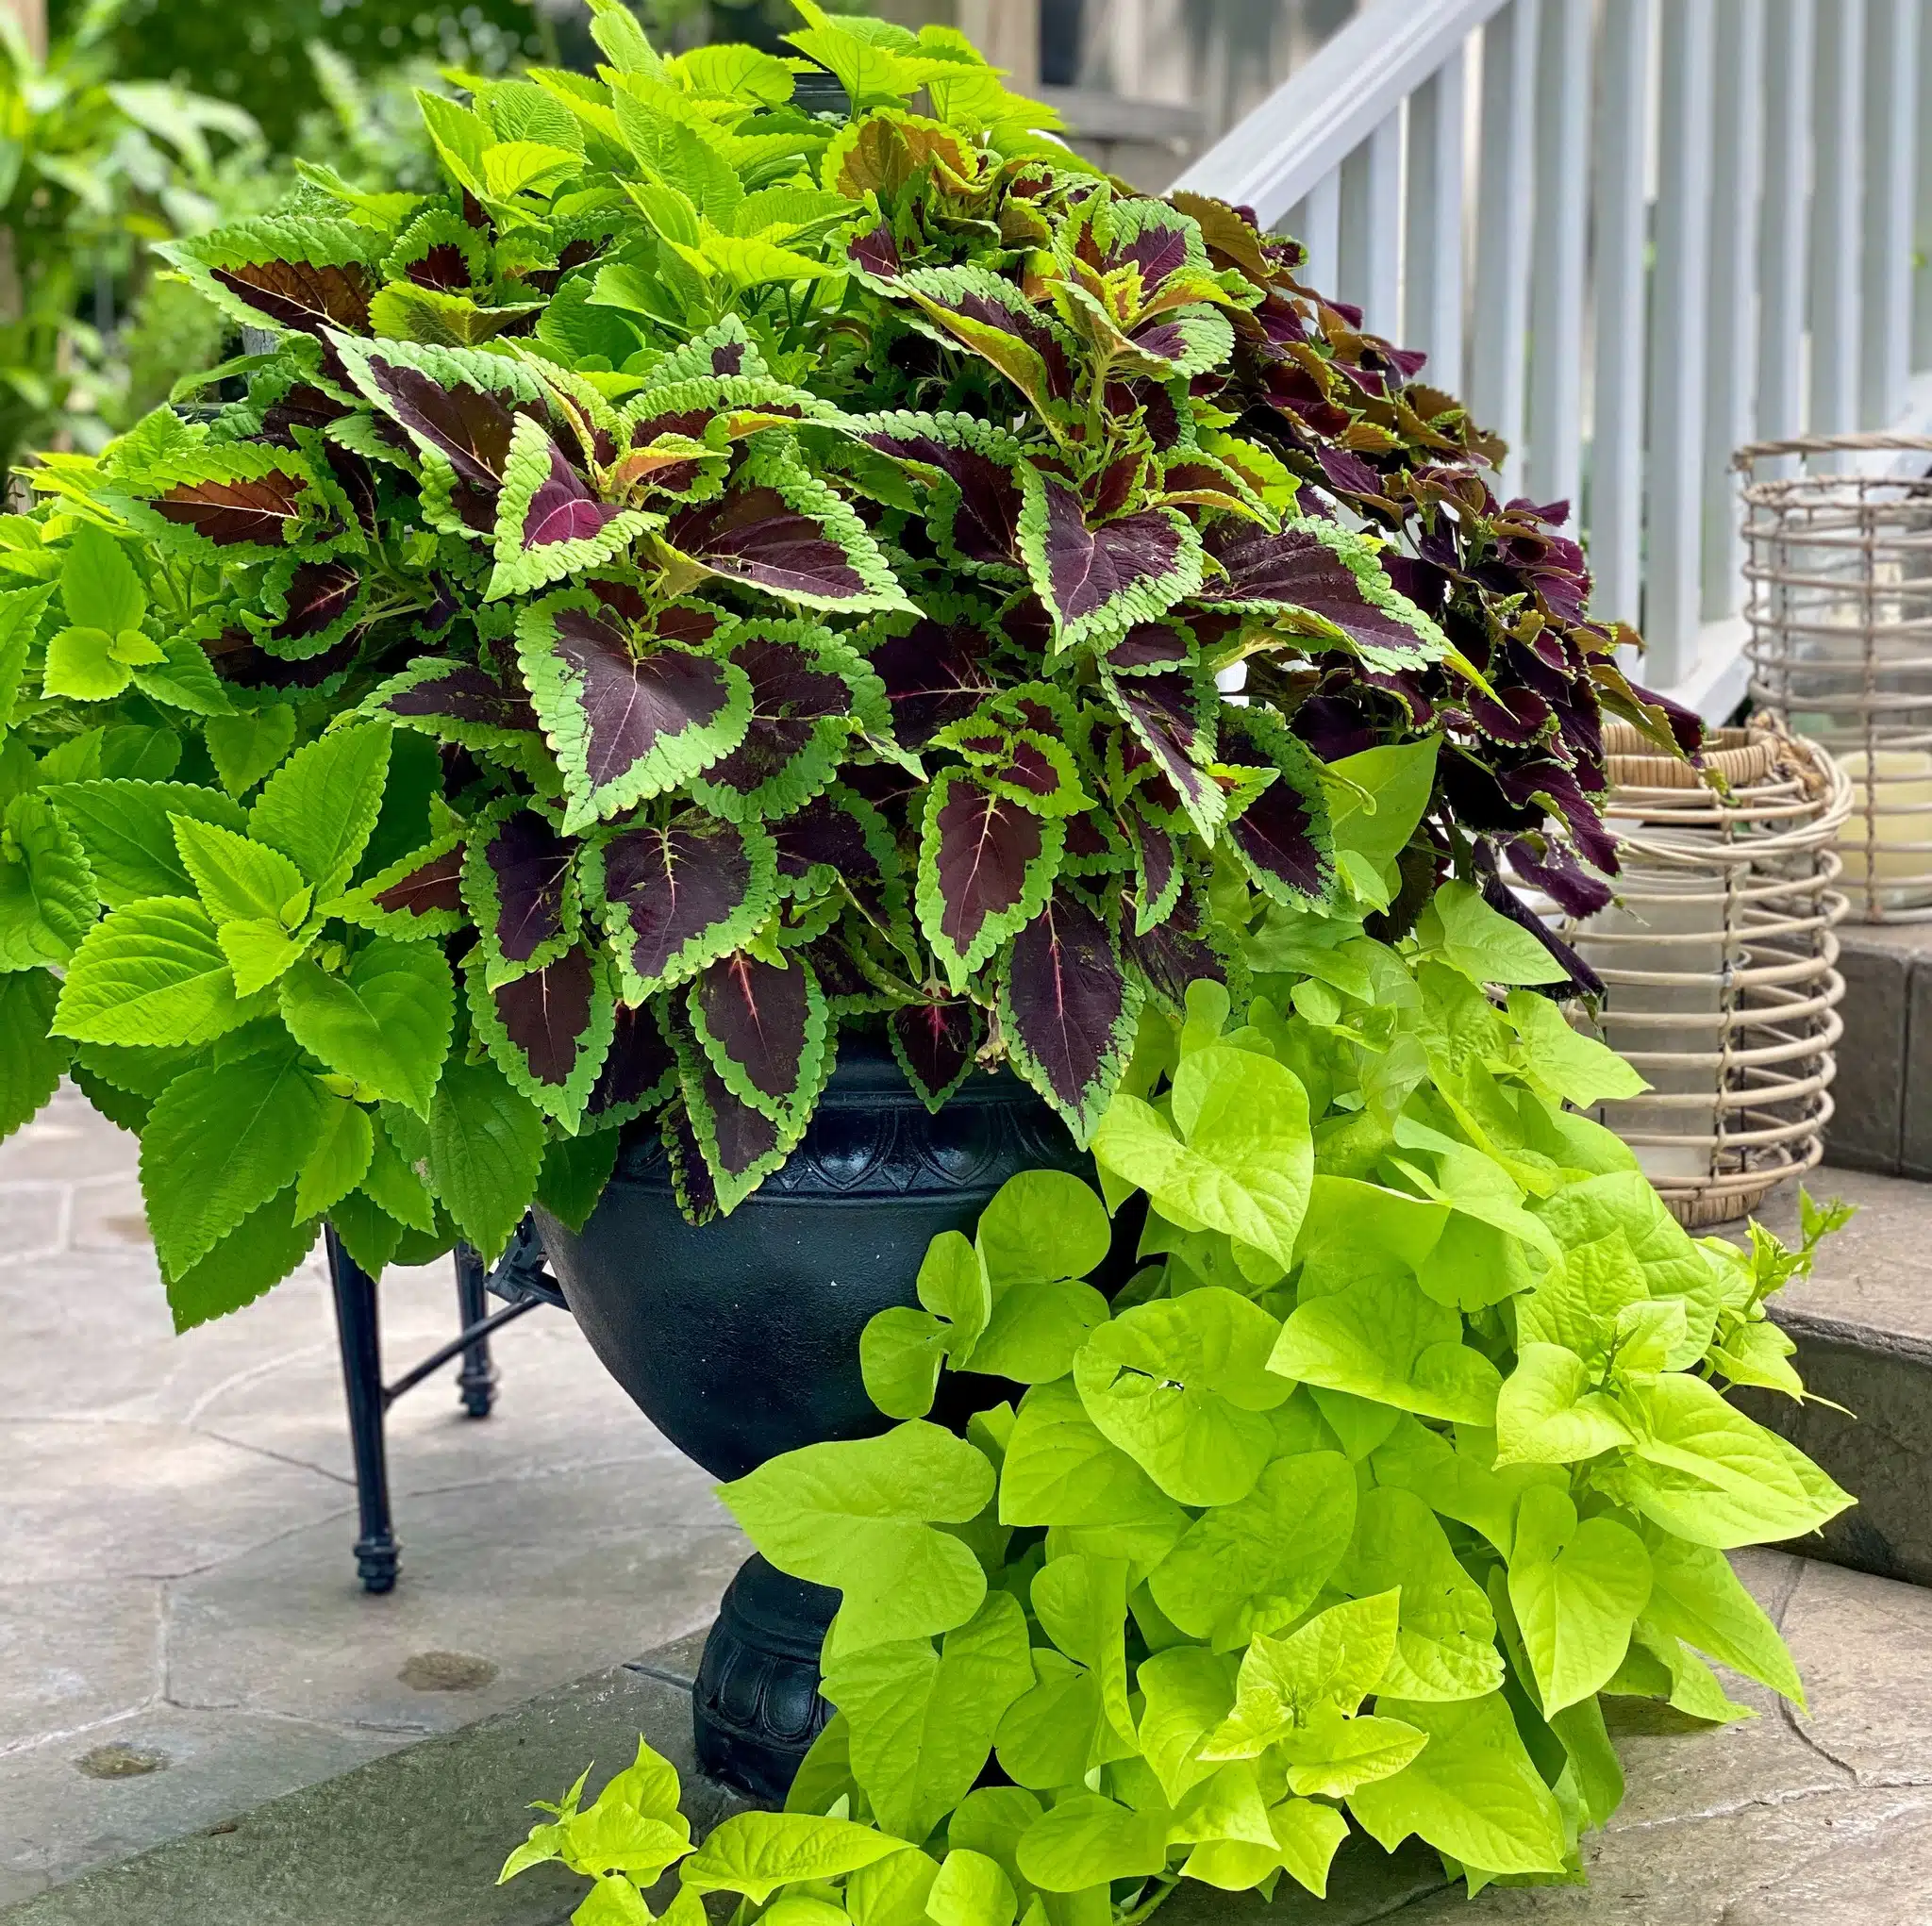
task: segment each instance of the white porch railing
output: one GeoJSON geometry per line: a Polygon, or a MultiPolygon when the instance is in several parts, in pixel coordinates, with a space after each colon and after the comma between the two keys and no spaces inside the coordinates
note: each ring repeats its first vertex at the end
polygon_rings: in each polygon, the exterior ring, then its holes
{"type": "Polygon", "coordinates": [[[1749,441],[1859,428],[1932,425],[1932,30],[1923,0],[1376,0],[1175,183],[1254,207],[1263,223],[1309,245],[1312,279],[1364,307],[1369,327],[1428,352],[1445,386],[1458,380],[1477,417],[1511,443],[1501,492],[1573,501],[1591,553],[1598,615],[1639,623],[1651,647],[1643,678],[1719,718],[1743,694],[1740,551],[1732,451],[1749,441]]]}

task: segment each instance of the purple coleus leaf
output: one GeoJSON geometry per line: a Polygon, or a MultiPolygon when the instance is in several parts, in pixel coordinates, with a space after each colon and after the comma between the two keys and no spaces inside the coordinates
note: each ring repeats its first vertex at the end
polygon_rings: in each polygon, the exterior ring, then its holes
{"type": "Polygon", "coordinates": [[[639,1002],[659,989],[684,981],[748,938],[769,907],[774,894],[774,856],[769,838],[755,825],[730,825],[693,812],[669,826],[637,826],[610,837],[601,848],[601,886],[608,931],[625,980],[625,1002],[639,1002]]]}
{"type": "Polygon", "coordinates": [[[1515,838],[1507,847],[1510,868],[1520,879],[1551,898],[1567,916],[1581,919],[1607,907],[1614,897],[1611,884],[1585,868],[1571,851],[1557,844],[1540,854],[1526,838],[1515,838]]]}
{"type": "Polygon", "coordinates": [[[664,532],[671,546],[716,573],[784,595],[799,595],[833,602],[861,597],[866,582],[839,542],[816,521],[792,507],[774,488],[753,488],[679,511],[664,532]]]}
{"type": "Polygon", "coordinates": [[[804,958],[793,956],[784,968],[740,950],[708,965],[691,985],[688,999],[691,1025],[712,1066],[736,1097],[782,1123],[794,1122],[797,1104],[808,1089],[816,1088],[825,1044],[827,1015],[824,995],[804,958]]]}
{"type": "Polygon", "coordinates": [[[362,584],[358,571],[336,560],[302,561],[294,571],[286,593],[286,612],[263,640],[271,652],[296,660],[318,653],[337,639],[338,629],[354,609],[362,584]]]}
{"type": "Polygon", "coordinates": [[[824,666],[821,655],[804,640],[782,634],[753,634],[733,645],[728,658],[750,682],[750,720],[739,743],[703,772],[698,789],[707,805],[736,821],[745,814],[774,815],[832,778],[835,747],[850,731],[844,726],[828,732],[820,725],[848,716],[855,699],[845,678],[824,666]]]}
{"type": "Polygon", "coordinates": [[[717,1206],[727,1214],[783,1156],[785,1143],[780,1125],[765,1113],[737,1097],[708,1060],[703,1057],[684,1071],[683,1086],[694,1136],[714,1184],[717,1206]]]}
{"type": "Polygon", "coordinates": [[[934,782],[927,791],[915,905],[926,938],[957,988],[1041,906],[1057,871],[1063,848],[1063,828],[1058,819],[1043,818],[1013,799],[993,794],[959,773],[948,772],[934,782]]]}
{"type": "Polygon", "coordinates": [[[460,479],[492,495],[499,487],[508,459],[515,416],[498,396],[461,381],[445,386],[423,371],[384,358],[378,351],[367,357],[368,374],[397,422],[444,456],[460,479]]]}
{"type": "Polygon", "coordinates": [[[1274,533],[1242,523],[1228,523],[1209,535],[1208,553],[1226,579],[1210,583],[1201,598],[1210,606],[1313,618],[1323,632],[1338,634],[1376,666],[1389,667],[1428,659],[1437,646],[1436,634],[1418,609],[1408,621],[1393,585],[1380,577],[1389,606],[1372,598],[1369,586],[1310,526],[1288,527],[1274,533]]]}
{"type": "Polygon", "coordinates": [[[493,1006],[507,1038],[531,1081],[546,1091],[564,1091],[584,1066],[587,1054],[593,1046],[593,1005],[597,985],[595,964],[580,943],[547,964],[497,987],[492,993],[493,1006]]]}
{"type": "Polygon", "coordinates": [[[1329,814],[1319,764],[1310,750],[1268,710],[1229,706],[1224,723],[1223,754],[1244,766],[1276,771],[1275,779],[1234,816],[1224,831],[1257,886],[1274,901],[1295,907],[1320,906],[1332,898],[1336,878],[1329,814]]]}
{"type": "Polygon", "coordinates": [[[1020,523],[1021,549],[1036,591],[1052,613],[1062,647],[1091,635],[1156,617],[1200,587],[1202,552],[1191,524],[1176,511],[1155,507],[1089,527],[1079,493],[1070,483],[1027,464],[1021,471],[1025,501],[1020,523]]]}
{"type": "Polygon", "coordinates": [[[883,867],[858,810],[866,806],[844,790],[821,794],[772,826],[779,876],[789,882],[808,884],[816,872],[855,885],[884,880],[883,867]]]}
{"type": "Polygon", "coordinates": [[[594,595],[572,589],[529,606],[518,619],[518,653],[523,674],[561,772],[568,804],[564,826],[570,833],[680,785],[741,740],[750,712],[750,689],[744,672],[708,656],[657,640],[633,641],[621,619],[613,621],[594,595]]]}
{"type": "Polygon", "coordinates": [[[972,1071],[985,1034],[984,1018],[978,1006],[966,999],[905,1005],[891,1011],[886,1021],[893,1053],[911,1086],[930,1111],[936,1114],[972,1071]]]}
{"type": "Polygon", "coordinates": [[[1221,794],[1204,767],[1214,757],[1213,716],[1220,706],[1208,680],[1186,672],[1119,679],[1105,678],[1108,692],[1198,829],[1211,838],[1224,812],[1221,794]]]}
{"type": "Polygon", "coordinates": [[[1226,984],[1229,976],[1225,961],[1206,938],[1191,928],[1182,927],[1184,918],[1178,912],[1150,930],[1126,932],[1122,942],[1125,955],[1145,979],[1162,1004],[1177,1015],[1184,1010],[1187,988],[1191,982],[1206,979],[1226,984]]]}
{"type": "Polygon", "coordinates": [[[944,623],[924,616],[906,634],[887,639],[870,656],[871,666],[883,683],[891,707],[896,739],[909,750],[922,748],[936,729],[972,714],[983,698],[1000,686],[989,662],[993,639],[983,628],[964,620],[944,623]]]}
{"type": "Polygon", "coordinates": [[[549,474],[533,495],[524,514],[520,541],[525,550],[565,542],[592,540],[625,511],[619,506],[598,501],[555,442],[549,443],[549,474]]]}
{"type": "Polygon", "coordinates": [[[1000,1011],[1015,1066],[1067,1121],[1081,1145],[1089,1140],[1112,1094],[1132,1039],[1139,1001],[1138,987],[1127,976],[1107,924],[1093,909],[1063,888],[1017,934],[1001,976],[1000,1011]]]}
{"type": "Polygon", "coordinates": [[[503,976],[551,960],[566,946],[571,921],[570,882],[575,848],[537,809],[514,808],[484,835],[471,837],[463,878],[465,901],[478,925],[487,953],[501,960],[503,976]]]}
{"type": "Polygon", "coordinates": [[[1140,674],[1187,667],[1193,662],[1195,651],[1187,632],[1169,623],[1140,623],[1106,649],[1106,665],[1117,673],[1140,674]]]}
{"type": "Polygon", "coordinates": [[[300,515],[308,484],[302,477],[275,472],[260,477],[180,483],[151,503],[153,509],[173,523],[189,528],[215,545],[284,546],[289,524],[300,515]]]}
{"type": "Polygon", "coordinates": [[[535,710],[522,689],[504,687],[479,666],[460,661],[416,662],[372,699],[373,705],[407,724],[422,726],[446,739],[483,748],[499,738],[536,737],[541,725],[535,710]]]}
{"type": "Polygon", "coordinates": [[[1541,758],[1509,770],[1495,771],[1494,779],[1507,800],[1520,808],[1541,804],[1562,819],[1584,859],[1605,873],[1615,874],[1618,869],[1617,844],[1604,824],[1598,809],[1581,789],[1574,772],[1552,758],[1541,758]]]}
{"type": "Polygon", "coordinates": [[[625,1121],[668,1097],[675,1076],[675,1058],[648,1005],[618,1005],[611,1041],[585,1107],[585,1122],[601,1129],[625,1121]]]}
{"type": "Polygon", "coordinates": [[[1173,907],[1184,882],[1179,851],[1171,831],[1148,820],[1140,810],[1131,808],[1124,813],[1124,826],[1133,852],[1135,868],[1135,930],[1141,933],[1164,921],[1173,907]]]}
{"type": "Polygon", "coordinates": [[[982,424],[964,417],[926,417],[904,413],[877,418],[858,438],[877,451],[937,472],[952,483],[958,498],[941,524],[955,552],[964,560],[984,566],[1011,568],[1019,563],[1018,526],[1024,500],[1010,462],[973,443],[972,437],[998,445],[982,424]]]}

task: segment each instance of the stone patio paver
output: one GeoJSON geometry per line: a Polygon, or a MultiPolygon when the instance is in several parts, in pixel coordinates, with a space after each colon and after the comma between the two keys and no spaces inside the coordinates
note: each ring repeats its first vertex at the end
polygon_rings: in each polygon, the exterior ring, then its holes
{"type": "MultiPolygon", "coordinates": [[[[140,1213],[135,1143],[67,1090],[0,1154],[0,1906],[431,1735],[448,1732],[703,1625],[744,1549],[698,1470],[664,1443],[596,1364],[569,1319],[541,1309],[504,1331],[494,1346],[502,1378],[497,1414],[479,1423],[461,1415],[450,1372],[410,1393],[391,1412],[390,1464],[404,1579],[390,1598],[364,1595],[354,1578],[355,1500],[332,1312],[320,1257],[255,1305],[181,1337],[174,1334],[140,1213]],[[416,1690],[398,1678],[410,1660],[443,1652],[479,1660],[465,1690],[416,1690]],[[159,1757],[160,1769],[130,1778],[91,1779],[75,1762],[109,1743],[159,1757]]],[[[391,1374],[455,1334],[458,1308],[448,1262],[384,1280],[385,1354],[391,1374]]]]}

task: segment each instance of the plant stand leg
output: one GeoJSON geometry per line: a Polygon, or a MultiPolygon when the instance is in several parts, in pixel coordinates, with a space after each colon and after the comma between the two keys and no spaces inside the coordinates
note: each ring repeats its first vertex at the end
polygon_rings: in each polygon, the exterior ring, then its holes
{"type": "Polygon", "coordinates": [[[326,1232],[326,1252],[335,1299],[359,1513],[359,1535],[354,1550],[363,1587],[372,1593],[385,1593],[394,1588],[399,1552],[392,1528],[388,1487],[384,1429],[385,1400],[381,1375],[376,1285],[340,1243],[332,1228],[326,1232]]]}
{"type": "MultiPolygon", "coordinates": [[[[489,1337],[484,1333],[464,1349],[458,1383],[464,1410],[471,1419],[482,1419],[491,1416],[498,1375],[491,1359],[489,1337]]],[[[485,1266],[478,1253],[467,1244],[456,1246],[455,1260],[460,1328],[466,1330],[481,1322],[486,1315],[485,1266]]]]}

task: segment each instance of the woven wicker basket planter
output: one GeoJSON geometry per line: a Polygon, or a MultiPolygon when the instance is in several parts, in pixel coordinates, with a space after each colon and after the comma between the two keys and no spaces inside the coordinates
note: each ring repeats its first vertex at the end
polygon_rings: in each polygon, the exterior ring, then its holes
{"type": "Polygon", "coordinates": [[[1842,991],[1833,929],[1847,908],[1836,885],[1843,864],[1834,846],[1853,807],[1852,783],[1819,746],[1767,725],[1719,732],[1706,758],[1707,781],[1687,765],[1651,754],[1633,729],[1612,722],[1606,730],[1611,789],[1605,805],[1623,860],[1616,905],[1563,930],[1607,985],[1598,1033],[1655,1087],[1640,1097],[1602,1104],[1596,1116],[1629,1143],[1674,1214],[1689,1227],[1718,1224],[1752,1210],[1778,1182],[1814,1167],[1823,1154],[1842,991]]]}
{"type": "Polygon", "coordinates": [[[1852,813],[1839,842],[1852,913],[1867,922],[1932,920],[1932,480],[1920,475],[1857,473],[1889,456],[1922,471],[1932,461],[1932,439],[1884,433],[1808,438],[1746,447],[1735,458],[1741,471],[1752,701],[1790,729],[1818,742],[1840,762],[1852,787],[1852,813]]]}

